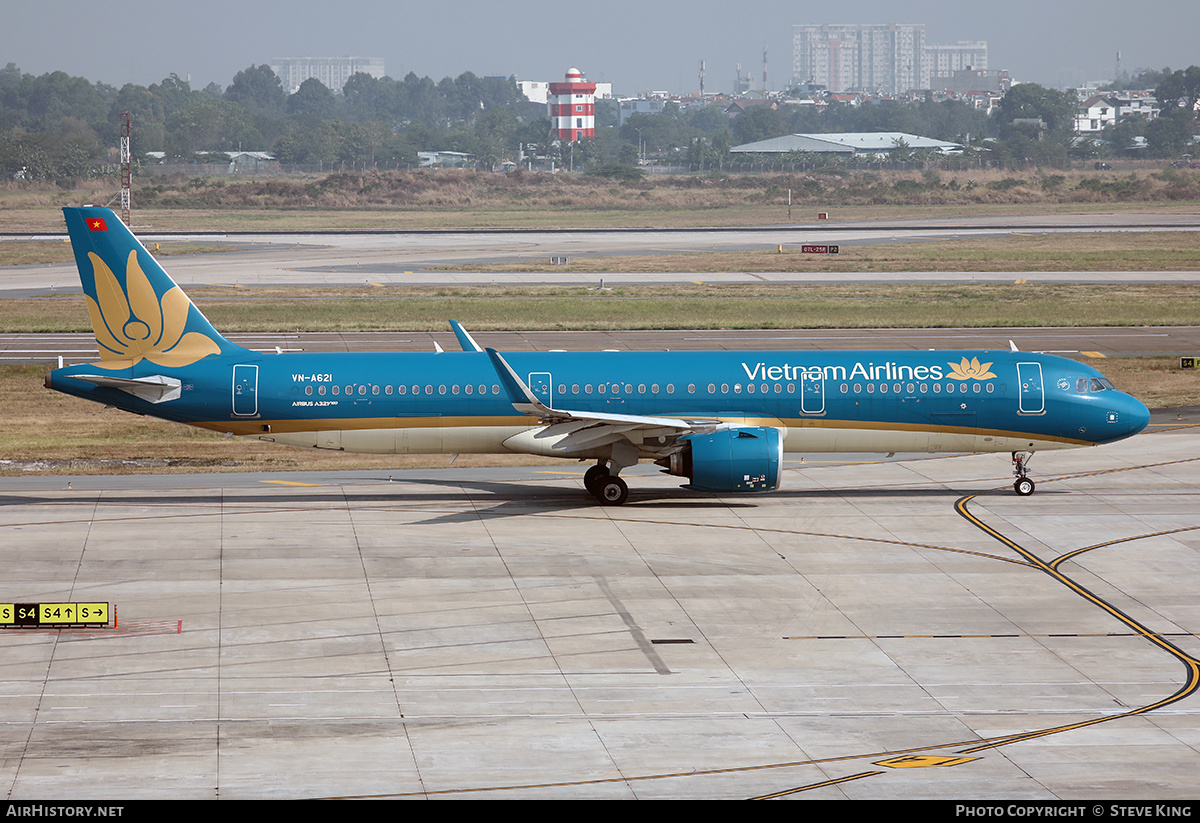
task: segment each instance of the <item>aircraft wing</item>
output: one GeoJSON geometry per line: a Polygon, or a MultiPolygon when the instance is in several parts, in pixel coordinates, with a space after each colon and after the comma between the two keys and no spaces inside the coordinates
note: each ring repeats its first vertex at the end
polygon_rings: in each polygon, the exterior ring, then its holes
{"type": "Polygon", "coordinates": [[[546,427],[534,435],[535,439],[560,438],[553,449],[566,455],[589,450],[625,440],[639,446],[646,438],[661,438],[672,441],[684,435],[708,432],[736,425],[724,423],[715,418],[679,418],[556,409],[548,406],[537,397],[496,350],[488,348],[487,353],[516,410],[539,420],[546,427]]]}

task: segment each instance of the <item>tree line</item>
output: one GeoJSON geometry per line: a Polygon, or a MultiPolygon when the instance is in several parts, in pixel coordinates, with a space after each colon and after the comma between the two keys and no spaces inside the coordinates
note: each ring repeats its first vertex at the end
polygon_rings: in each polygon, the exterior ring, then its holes
{"type": "Polygon", "coordinates": [[[1014,85],[991,116],[958,100],[881,101],[860,105],[819,105],[795,98],[746,107],[736,114],[716,105],[683,107],[671,101],[658,114],[630,114],[619,125],[615,101],[597,101],[597,136],[569,146],[556,144],[545,106],[527,101],[513,78],[480,77],[470,72],[437,81],[411,73],[401,79],[354,74],[339,94],[311,78],[289,96],[269,65],[247,66],[223,89],[214,82],[198,90],[175,74],[148,86],[133,84],[115,87],[57,71],[33,77],[11,63],[0,70],[0,165],[5,175],[36,179],[76,178],[115,168],[121,113],[131,113],[133,155],[145,162],[146,152],[159,152],[173,162],[206,161],[209,152],[270,149],[282,163],[416,166],[418,150],[472,153],[483,168],[530,152],[576,167],[634,166],[649,157],[698,171],[728,166],[731,146],[793,133],[903,132],[960,143],[1004,166],[1029,163],[1061,167],[1073,158],[1103,156],[1144,144],[1151,155],[1172,156],[1185,149],[1195,131],[1195,105],[1200,96],[1200,67],[1154,73],[1162,116],[1152,121],[1127,120],[1111,128],[1102,143],[1080,143],[1072,129],[1078,105],[1074,95],[1033,84],[1014,85]]]}

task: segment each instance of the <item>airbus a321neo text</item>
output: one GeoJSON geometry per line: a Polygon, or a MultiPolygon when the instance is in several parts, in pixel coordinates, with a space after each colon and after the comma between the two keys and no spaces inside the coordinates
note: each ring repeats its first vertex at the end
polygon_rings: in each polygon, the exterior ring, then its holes
{"type": "Polygon", "coordinates": [[[463,351],[418,353],[264,353],[241,348],[220,334],[113,212],[99,206],[63,209],[100,355],[100,362],[55,369],[45,377],[48,388],[125,410],[221,432],[301,447],[381,454],[519,453],[592,461],[584,485],[602,504],[621,505],[630,493],[619,472],[647,460],[686,480],[685,488],[724,495],[769,492],[780,487],[784,453],[1011,452],[1017,493],[1026,496],[1035,490],[1026,468],[1034,451],[1101,445],[1132,436],[1149,424],[1149,410],[1089,366],[1063,357],[1013,350],[991,351],[860,351],[506,352],[481,348],[457,322],[450,321],[463,351]]]}

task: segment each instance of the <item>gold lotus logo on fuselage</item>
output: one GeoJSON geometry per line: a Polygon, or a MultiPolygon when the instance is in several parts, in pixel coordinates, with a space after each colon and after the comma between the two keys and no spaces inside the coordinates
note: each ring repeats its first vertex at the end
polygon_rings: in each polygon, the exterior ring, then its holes
{"type": "Polygon", "coordinates": [[[997,376],[990,371],[991,362],[981,363],[977,357],[972,357],[969,361],[965,356],[960,363],[948,362],[952,372],[946,376],[950,379],[963,380],[978,380],[993,379],[997,376]]]}
{"type": "Polygon", "coordinates": [[[101,366],[107,368],[127,368],[144,359],[161,366],[178,367],[189,365],[208,355],[221,352],[217,343],[205,334],[185,331],[192,303],[179,287],[174,285],[160,299],[138,263],[136,251],[130,251],[126,266],[126,286],[124,291],[110,268],[93,251],[87,254],[93,265],[96,299],[87,296],[86,300],[102,361],[101,366]]]}

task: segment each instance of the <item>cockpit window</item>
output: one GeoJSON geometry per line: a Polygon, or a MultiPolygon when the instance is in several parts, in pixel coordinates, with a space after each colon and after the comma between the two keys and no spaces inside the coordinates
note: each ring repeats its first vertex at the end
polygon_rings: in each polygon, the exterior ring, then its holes
{"type": "Polygon", "coordinates": [[[1111,382],[1105,378],[1078,378],[1076,382],[1076,391],[1081,394],[1092,393],[1096,393],[1108,390],[1114,390],[1115,388],[1111,382]]]}

